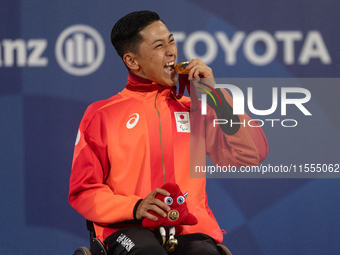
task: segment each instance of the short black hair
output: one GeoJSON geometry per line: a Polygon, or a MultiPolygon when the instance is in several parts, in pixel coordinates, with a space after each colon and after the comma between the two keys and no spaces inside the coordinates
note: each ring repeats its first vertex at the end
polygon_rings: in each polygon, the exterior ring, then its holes
{"type": "Polygon", "coordinates": [[[139,32],[149,25],[156,21],[160,21],[164,23],[160,18],[158,14],[154,12],[145,10],[143,11],[136,11],[128,14],[121,18],[114,26],[111,32],[111,42],[120,57],[123,59],[124,54],[129,51],[136,54],[139,54],[139,47],[143,40],[142,36],[139,32]]]}

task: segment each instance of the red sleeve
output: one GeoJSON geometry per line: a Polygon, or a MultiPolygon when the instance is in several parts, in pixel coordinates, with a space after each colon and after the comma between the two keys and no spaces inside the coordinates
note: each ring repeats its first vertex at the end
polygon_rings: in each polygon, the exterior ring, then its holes
{"type": "MultiPolygon", "coordinates": [[[[241,124],[239,130],[235,133],[231,135],[225,134],[218,125],[213,126],[213,120],[217,118],[215,111],[210,107],[208,106],[210,114],[207,115],[207,128],[206,133],[207,137],[206,139],[207,153],[214,163],[214,164],[225,165],[229,164],[237,167],[244,166],[252,166],[257,165],[266,158],[268,151],[268,146],[266,137],[261,127],[251,127],[248,125],[248,121],[252,119],[245,113],[244,115],[239,115],[239,122],[245,124],[241,124]]],[[[221,89],[223,95],[229,104],[232,105],[232,98],[226,90],[221,89]]],[[[255,126],[255,122],[251,124],[255,126]]]]}
{"type": "Polygon", "coordinates": [[[84,218],[100,224],[109,224],[133,219],[133,210],[135,205],[140,198],[136,196],[128,196],[116,195],[111,188],[105,182],[110,170],[110,166],[107,153],[106,132],[105,117],[97,110],[102,103],[97,103],[90,106],[86,111],[79,127],[74,153],[72,169],[69,187],[69,201],[72,207],[80,213],[84,218]]]}

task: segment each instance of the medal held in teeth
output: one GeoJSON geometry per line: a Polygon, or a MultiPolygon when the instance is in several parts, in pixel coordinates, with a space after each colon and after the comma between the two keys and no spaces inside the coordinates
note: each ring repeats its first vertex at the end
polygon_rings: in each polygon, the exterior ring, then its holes
{"type": "Polygon", "coordinates": [[[186,66],[190,63],[188,62],[182,62],[178,64],[175,67],[176,72],[180,74],[189,74],[189,71],[191,70],[187,69],[186,70],[186,66]]]}

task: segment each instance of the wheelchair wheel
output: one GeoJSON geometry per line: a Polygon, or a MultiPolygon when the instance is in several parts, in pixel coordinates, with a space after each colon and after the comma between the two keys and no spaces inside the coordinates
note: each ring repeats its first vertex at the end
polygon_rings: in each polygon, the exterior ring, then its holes
{"type": "Polygon", "coordinates": [[[92,254],[88,248],[84,247],[80,247],[72,254],[75,255],[92,255],[92,254]]]}
{"type": "Polygon", "coordinates": [[[217,246],[219,251],[221,255],[232,255],[228,248],[226,246],[219,244],[217,246]]]}

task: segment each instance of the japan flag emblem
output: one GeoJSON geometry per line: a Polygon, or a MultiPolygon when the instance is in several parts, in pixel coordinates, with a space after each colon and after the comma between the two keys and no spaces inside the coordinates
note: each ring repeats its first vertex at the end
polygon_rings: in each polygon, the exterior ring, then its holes
{"type": "Polygon", "coordinates": [[[177,132],[186,133],[190,133],[190,125],[189,112],[174,112],[176,121],[177,132]]]}

